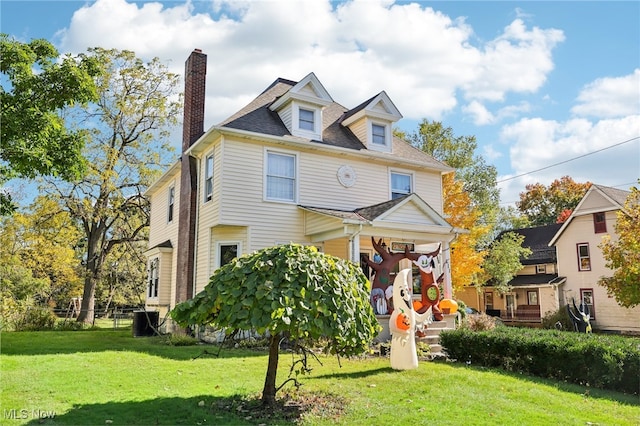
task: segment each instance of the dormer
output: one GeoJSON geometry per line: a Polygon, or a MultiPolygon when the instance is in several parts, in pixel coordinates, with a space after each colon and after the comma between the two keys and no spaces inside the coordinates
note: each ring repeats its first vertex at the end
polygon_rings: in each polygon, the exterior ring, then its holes
{"type": "Polygon", "coordinates": [[[323,121],[322,113],[323,108],[334,101],[317,78],[314,73],[310,73],[283,95],[276,100],[269,108],[273,111],[277,112],[283,122],[292,135],[314,140],[322,141],[323,121]]]}
{"type": "Polygon", "coordinates": [[[377,95],[361,104],[357,107],[347,112],[342,122],[342,125],[349,128],[368,149],[384,152],[392,152],[392,125],[403,117],[385,92],[383,91],[377,95]]]}

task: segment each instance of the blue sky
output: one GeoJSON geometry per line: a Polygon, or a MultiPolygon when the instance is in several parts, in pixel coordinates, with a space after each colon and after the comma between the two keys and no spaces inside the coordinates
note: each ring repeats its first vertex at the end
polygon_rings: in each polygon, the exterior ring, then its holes
{"type": "Polygon", "coordinates": [[[578,182],[590,181],[627,190],[640,176],[640,2],[462,1],[432,2],[354,1],[342,2],[285,0],[244,2],[208,1],[137,2],[122,0],[72,1],[0,1],[1,30],[21,40],[47,38],[62,52],[80,53],[93,46],[133,50],[142,58],[158,57],[182,76],[185,60],[193,48],[201,48],[208,56],[206,126],[214,125],[245,105],[278,77],[298,80],[313,71],[336,101],[351,108],[384,89],[404,116],[397,126],[411,133],[422,119],[438,120],[453,128],[456,135],[476,135],[480,154],[498,169],[503,203],[513,203],[528,183],[545,183],[569,174],[578,182]]]}

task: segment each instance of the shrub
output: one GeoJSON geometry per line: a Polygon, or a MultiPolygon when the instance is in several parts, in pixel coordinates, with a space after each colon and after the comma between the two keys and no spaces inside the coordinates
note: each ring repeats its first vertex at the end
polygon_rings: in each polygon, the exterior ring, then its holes
{"type": "Polygon", "coordinates": [[[33,299],[17,300],[8,297],[2,299],[1,313],[0,315],[1,321],[0,325],[3,330],[24,331],[29,331],[50,330],[54,328],[57,318],[50,308],[37,305],[33,299]]]}
{"type": "Polygon", "coordinates": [[[480,331],[491,330],[496,327],[496,318],[485,314],[481,314],[479,315],[467,315],[466,318],[463,322],[462,327],[467,328],[473,331],[480,331]]]}
{"type": "Polygon", "coordinates": [[[569,317],[566,307],[562,307],[555,312],[551,311],[547,312],[542,319],[542,324],[543,328],[548,329],[559,329],[567,331],[573,331],[573,325],[569,317]]]}
{"type": "Polygon", "coordinates": [[[637,394],[640,389],[640,349],[638,339],[611,335],[588,334],[551,330],[499,327],[494,330],[475,332],[467,328],[449,331],[443,331],[440,335],[442,344],[449,357],[464,362],[490,367],[498,367],[510,371],[546,378],[550,378],[593,387],[637,394]]]}

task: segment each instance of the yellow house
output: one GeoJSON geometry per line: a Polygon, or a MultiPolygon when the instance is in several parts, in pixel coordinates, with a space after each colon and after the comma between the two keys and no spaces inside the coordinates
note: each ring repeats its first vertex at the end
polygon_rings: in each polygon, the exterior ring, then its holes
{"type": "Polygon", "coordinates": [[[500,317],[507,325],[521,325],[540,326],[544,315],[550,312],[555,312],[562,306],[560,297],[566,278],[559,274],[555,247],[549,247],[549,243],[561,226],[560,224],[517,229],[508,231],[524,236],[522,246],[530,249],[532,253],[529,257],[520,260],[522,268],[508,284],[511,290],[504,295],[490,285],[484,286],[479,293],[475,287],[469,287],[457,293],[457,297],[462,300],[469,306],[489,315],[500,317]]]}
{"type": "Polygon", "coordinates": [[[551,241],[549,246],[555,246],[558,254],[558,270],[567,279],[560,297],[563,305],[575,301],[578,306],[581,302],[589,306],[592,327],[596,330],[625,333],[640,334],[640,306],[625,308],[619,305],[614,297],[608,295],[606,289],[598,284],[600,277],[612,275],[612,271],[606,267],[606,261],[599,246],[602,242],[603,236],[609,235],[614,242],[618,237],[614,228],[618,212],[624,212],[624,203],[630,192],[614,188],[593,184],[568,219],[558,231],[551,241]]]}
{"type": "Polygon", "coordinates": [[[237,256],[270,246],[291,242],[314,245],[327,253],[361,263],[368,274],[365,259],[375,257],[371,239],[382,239],[387,247],[402,250],[407,243],[416,251],[430,251],[439,244],[442,248],[436,267],[447,275],[450,243],[458,232],[443,219],[442,175],[454,170],[394,136],[391,128],[402,116],[386,93],[382,91],[353,108],[346,108],[334,101],[315,75],[311,73],[297,82],[278,78],[245,107],[222,122],[204,131],[204,92],[206,76],[206,55],[196,48],[188,58],[185,67],[185,110],[182,156],[146,193],[151,202],[149,248],[146,252],[149,272],[146,309],[160,311],[160,316],[203,289],[214,271],[237,256]]]}

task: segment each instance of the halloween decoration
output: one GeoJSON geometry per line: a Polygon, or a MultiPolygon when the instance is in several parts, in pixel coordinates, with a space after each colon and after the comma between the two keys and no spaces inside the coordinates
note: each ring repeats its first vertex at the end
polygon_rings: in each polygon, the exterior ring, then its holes
{"type": "Polygon", "coordinates": [[[444,273],[440,275],[437,280],[434,279],[433,268],[435,264],[434,258],[440,253],[440,245],[437,250],[427,254],[411,253],[407,253],[407,258],[411,260],[419,269],[421,278],[421,298],[420,302],[416,302],[416,312],[423,313],[430,309],[432,310],[433,316],[436,321],[440,321],[444,318],[441,310],[439,306],[440,298],[440,292],[438,284],[442,282],[444,278],[444,273]]]}
{"type": "Polygon", "coordinates": [[[391,367],[396,370],[403,370],[414,369],[418,367],[418,362],[415,338],[415,334],[416,326],[430,322],[432,313],[431,306],[424,313],[420,314],[413,309],[411,284],[410,279],[411,269],[403,269],[396,275],[393,286],[393,298],[395,308],[389,320],[389,327],[391,334],[391,350],[390,357],[391,367]]]}
{"type": "MultiPolygon", "coordinates": [[[[366,259],[368,264],[375,272],[375,274],[372,285],[372,289],[380,288],[384,291],[391,284],[390,279],[390,273],[396,264],[398,264],[400,260],[407,257],[408,251],[408,247],[406,247],[404,253],[392,253],[387,249],[382,246],[382,239],[379,239],[377,243],[373,237],[371,239],[373,246],[380,258],[380,262],[377,262],[366,259]]],[[[374,260],[378,257],[374,256],[374,260]]]]}
{"type": "Polygon", "coordinates": [[[581,302],[580,308],[576,307],[575,300],[576,299],[572,299],[574,312],[571,308],[569,304],[567,304],[567,309],[570,318],[574,326],[575,331],[585,333],[592,333],[592,328],[590,322],[590,313],[588,305],[581,302]]]}

